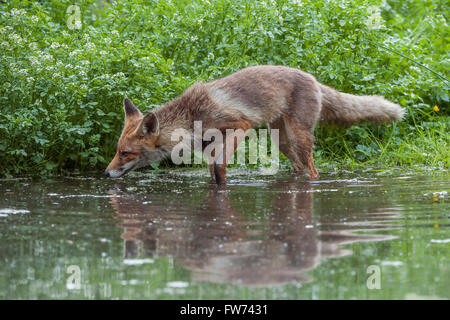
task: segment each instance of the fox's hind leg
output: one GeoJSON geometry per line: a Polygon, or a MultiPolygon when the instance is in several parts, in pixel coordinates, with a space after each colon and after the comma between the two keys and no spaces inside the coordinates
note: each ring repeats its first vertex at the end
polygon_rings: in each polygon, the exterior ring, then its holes
{"type": "Polygon", "coordinates": [[[303,168],[307,168],[310,179],[317,179],[319,175],[314,165],[313,152],[312,148],[313,146],[314,137],[312,133],[312,128],[306,128],[298,122],[287,116],[283,116],[285,126],[285,130],[293,147],[295,153],[297,157],[298,161],[296,165],[298,167],[293,166],[296,173],[301,173],[303,168]],[[301,170],[296,169],[301,166],[301,170]]]}

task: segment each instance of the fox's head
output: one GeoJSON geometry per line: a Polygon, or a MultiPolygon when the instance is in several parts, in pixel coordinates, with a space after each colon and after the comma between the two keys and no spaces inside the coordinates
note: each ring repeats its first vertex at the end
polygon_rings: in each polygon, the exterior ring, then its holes
{"type": "Polygon", "coordinates": [[[154,112],[150,112],[144,115],[134,105],[129,99],[125,98],[123,103],[125,114],[125,124],[121,135],[117,144],[116,154],[106,169],[104,174],[108,177],[120,177],[133,170],[147,165],[160,160],[167,154],[167,150],[158,144],[160,133],[159,122],[154,112]]]}

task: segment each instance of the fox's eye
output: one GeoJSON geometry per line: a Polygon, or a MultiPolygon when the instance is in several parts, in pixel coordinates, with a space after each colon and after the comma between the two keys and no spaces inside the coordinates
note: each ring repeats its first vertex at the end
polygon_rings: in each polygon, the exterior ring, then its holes
{"type": "Polygon", "coordinates": [[[129,152],[121,152],[120,155],[121,158],[123,158],[127,156],[128,154],[129,156],[129,152]]]}

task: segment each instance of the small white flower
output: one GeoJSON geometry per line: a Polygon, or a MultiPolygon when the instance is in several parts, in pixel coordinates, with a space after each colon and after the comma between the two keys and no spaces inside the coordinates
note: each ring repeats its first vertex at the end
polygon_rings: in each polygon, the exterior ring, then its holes
{"type": "Polygon", "coordinates": [[[5,27],[0,28],[0,34],[3,34],[7,32],[8,31],[12,30],[13,28],[9,26],[5,26],[5,27]]]}
{"type": "Polygon", "coordinates": [[[128,40],[127,40],[123,43],[127,45],[131,45],[134,43],[132,41],[128,40]]]}
{"type": "Polygon", "coordinates": [[[368,8],[368,18],[366,22],[366,26],[370,29],[381,29],[386,27],[383,24],[384,21],[381,15],[381,9],[376,6],[372,6],[368,8]]]}
{"type": "Polygon", "coordinates": [[[29,83],[34,81],[34,78],[32,77],[27,77],[27,82],[29,83]]]}
{"type": "Polygon", "coordinates": [[[123,72],[119,72],[115,74],[114,73],[114,77],[125,77],[125,74],[123,72]]]}
{"type": "Polygon", "coordinates": [[[23,40],[20,36],[14,33],[13,33],[9,35],[9,39],[10,39],[14,42],[20,44],[23,40]]]}
{"type": "Polygon", "coordinates": [[[119,36],[119,32],[117,30],[113,30],[111,33],[115,36],[119,37],[117,36],[119,36]]]}
{"type": "Polygon", "coordinates": [[[90,64],[91,63],[87,60],[83,60],[82,62],[81,60],[81,64],[86,66],[90,64]]]}
{"type": "Polygon", "coordinates": [[[31,56],[27,59],[29,59],[32,65],[32,66],[36,66],[40,65],[40,63],[37,57],[33,56],[31,56]]]}
{"type": "Polygon", "coordinates": [[[447,22],[445,18],[442,14],[439,14],[436,16],[438,20],[440,20],[441,23],[445,26],[447,26],[447,22]]]}
{"type": "Polygon", "coordinates": [[[102,50],[98,53],[101,55],[105,55],[108,53],[106,51],[102,50]]]}
{"type": "Polygon", "coordinates": [[[112,40],[109,38],[105,38],[104,41],[105,39],[105,43],[109,45],[110,43],[111,45],[112,40]]]}
{"type": "Polygon", "coordinates": [[[80,52],[81,51],[77,49],[69,53],[69,56],[72,57],[79,54],[80,52]]]}
{"type": "Polygon", "coordinates": [[[49,60],[47,61],[53,60],[53,56],[50,54],[46,54],[42,56],[43,60],[49,60]]]}
{"type": "Polygon", "coordinates": [[[9,43],[5,41],[4,40],[1,44],[2,47],[9,47],[9,43]]]}
{"type": "Polygon", "coordinates": [[[39,19],[37,16],[33,15],[31,18],[31,21],[34,23],[38,23],[39,19]]]}
{"type": "Polygon", "coordinates": [[[55,78],[61,77],[61,74],[57,72],[55,73],[54,73],[52,77],[55,78]]]}
{"type": "Polygon", "coordinates": [[[214,55],[212,52],[208,54],[208,59],[210,60],[214,60],[214,55]]]}
{"type": "Polygon", "coordinates": [[[25,14],[27,12],[23,9],[19,9],[13,8],[10,13],[11,16],[20,16],[25,14]]]}
{"type": "Polygon", "coordinates": [[[28,70],[26,69],[22,69],[17,72],[22,75],[27,75],[28,74],[28,70]]]}
{"type": "Polygon", "coordinates": [[[96,48],[95,44],[90,42],[89,41],[86,45],[86,49],[87,48],[90,50],[92,50],[96,48]]]}
{"type": "Polygon", "coordinates": [[[32,50],[37,50],[37,46],[36,42],[33,42],[29,44],[29,48],[32,50]]]}

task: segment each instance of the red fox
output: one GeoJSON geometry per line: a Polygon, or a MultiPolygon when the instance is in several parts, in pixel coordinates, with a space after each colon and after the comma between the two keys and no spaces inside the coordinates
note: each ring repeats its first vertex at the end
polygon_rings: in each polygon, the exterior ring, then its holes
{"type": "MultiPolygon", "coordinates": [[[[121,177],[130,171],[160,160],[169,156],[177,141],[172,141],[171,136],[174,130],[181,128],[193,133],[194,121],[202,121],[202,130],[217,129],[223,133],[228,129],[240,130],[244,132],[261,124],[268,124],[271,129],[279,129],[279,139],[278,148],[290,160],[295,174],[301,174],[306,169],[310,179],[318,179],[318,173],[314,165],[312,146],[314,141],[313,130],[318,121],[333,123],[349,126],[365,120],[380,123],[401,120],[405,109],[379,96],[357,96],[340,92],[320,83],[311,75],[298,69],[281,66],[273,66],[266,65],[246,68],[223,78],[206,83],[198,83],[190,87],[178,98],[144,115],[133,104],[128,98],[124,99],[125,124],[117,145],[117,153],[105,171],[107,177],[121,177]]],[[[226,169],[227,161],[245,136],[231,141],[225,140],[221,154],[214,154],[209,166],[212,180],[219,184],[226,183],[226,169]]]]}

